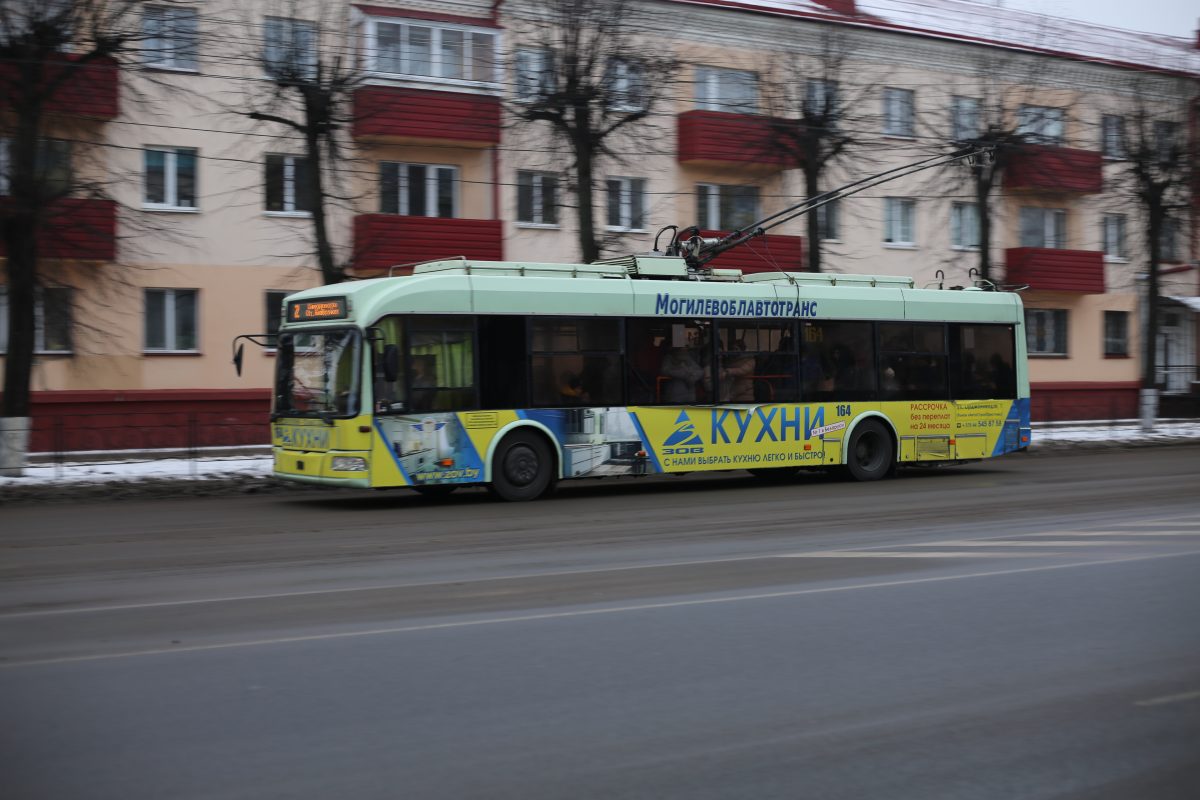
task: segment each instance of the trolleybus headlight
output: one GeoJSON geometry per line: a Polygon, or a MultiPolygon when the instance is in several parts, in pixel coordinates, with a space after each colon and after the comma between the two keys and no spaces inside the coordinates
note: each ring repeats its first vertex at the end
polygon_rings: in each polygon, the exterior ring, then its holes
{"type": "Polygon", "coordinates": [[[360,457],[340,456],[333,457],[331,466],[333,471],[366,471],[368,467],[366,459],[360,457]]]}

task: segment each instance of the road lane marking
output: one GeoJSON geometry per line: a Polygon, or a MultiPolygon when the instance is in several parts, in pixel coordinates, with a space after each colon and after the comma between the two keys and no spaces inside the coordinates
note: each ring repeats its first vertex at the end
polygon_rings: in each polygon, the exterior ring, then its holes
{"type": "Polygon", "coordinates": [[[1200,555],[1200,550],[1176,553],[1137,556],[930,577],[717,597],[533,614],[526,614],[360,630],[169,648],[156,648],[116,653],[31,660],[22,662],[0,663],[0,669],[4,669],[117,659],[121,658],[215,651],[379,636],[595,616],[603,616],[637,612],[769,600],[870,589],[891,588],[982,578],[1055,571],[1094,566],[1115,565],[1200,555]]]}
{"type": "Polygon", "coordinates": [[[908,550],[902,551],[864,550],[860,551],[852,550],[807,552],[805,553],[787,554],[777,557],[798,559],[805,558],[973,558],[1039,558],[1055,554],[1042,552],[1032,553],[998,552],[926,551],[908,550]]]}
{"type": "Polygon", "coordinates": [[[1135,702],[1134,705],[1146,707],[1171,704],[1196,700],[1200,700],[1200,691],[1193,691],[1135,702]]]}
{"type": "Polygon", "coordinates": [[[1034,537],[1065,536],[1084,537],[1118,536],[1123,537],[1196,537],[1200,536],[1200,529],[1193,531],[1165,530],[1161,531],[1063,531],[1056,531],[1021,534],[1021,536],[1034,537]]]}

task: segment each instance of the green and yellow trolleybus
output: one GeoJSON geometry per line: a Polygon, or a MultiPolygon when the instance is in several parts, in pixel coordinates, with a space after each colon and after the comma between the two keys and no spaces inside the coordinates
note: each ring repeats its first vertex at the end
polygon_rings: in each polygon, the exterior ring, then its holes
{"type": "Polygon", "coordinates": [[[505,500],[531,500],[565,479],[740,469],[777,478],[810,467],[842,469],[858,480],[883,479],[899,465],[975,461],[1023,449],[1030,444],[1030,409],[1022,303],[1013,292],[915,287],[911,278],[701,269],[683,256],[655,254],[584,265],[447,260],[417,265],[409,275],[350,282],[308,290],[287,296],[279,336],[271,428],[276,477],[344,487],[406,487],[437,494],[462,485],[485,484],[505,500]]]}

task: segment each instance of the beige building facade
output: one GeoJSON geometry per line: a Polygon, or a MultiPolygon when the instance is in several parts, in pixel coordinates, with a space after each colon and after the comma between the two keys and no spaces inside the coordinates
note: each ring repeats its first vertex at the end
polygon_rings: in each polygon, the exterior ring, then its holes
{"type": "MultiPolygon", "coordinates": [[[[295,62],[324,74],[335,67],[351,80],[323,177],[334,259],[350,278],[372,277],[435,257],[571,262],[580,258],[570,156],[544,125],[521,123],[514,112],[540,69],[553,69],[530,36],[538,5],[450,0],[416,3],[379,1],[371,5],[265,2],[146,6],[147,45],[113,72],[118,99],[111,110],[87,116],[67,105],[47,131],[70,142],[71,169],[104,185],[112,214],[88,234],[93,250],[44,256],[38,354],[34,377],[35,449],[149,446],[172,438],[71,437],[62,419],[91,412],[157,415],[164,430],[184,417],[211,434],[201,444],[262,440],[274,361],[271,349],[249,349],[241,376],[230,365],[233,335],[271,332],[284,294],[319,284],[304,139],[296,129],[262,117],[299,119],[300,109],[272,78],[272,65],[295,62]]],[[[1013,12],[968,35],[968,3],[940,0],[942,28],[905,17],[895,4],[842,1],[755,4],[644,2],[646,46],[669,49],[680,63],[666,100],[610,143],[614,154],[598,163],[594,211],[605,256],[649,251],[665,224],[727,232],[805,199],[803,169],[793,160],[766,157],[770,119],[798,116],[809,82],[833,92],[851,145],[821,178],[825,190],[952,149],[955,141],[999,130],[1022,138],[990,195],[992,281],[1024,285],[1035,419],[1134,416],[1140,375],[1148,253],[1144,215],[1127,182],[1136,119],[1146,111],[1195,158],[1199,53],[1194,42],[1075,25],[1069,35],[1051,29],[1049,19],[1013,12]]],[[[721,267],[803,270],[816,246],[825,272],[911,275],[922,284],[972,285],[979,265],[979,212],[969,168],[950,166],[919,173],[837,201],[814,244],[801,217],[724,257],[721,267]]],[[[1175,213],[1164,241],[1161,292],[1170,321],[1164,388],[1187,395],[1196,381],[1196,204],[1175,213]]]]}

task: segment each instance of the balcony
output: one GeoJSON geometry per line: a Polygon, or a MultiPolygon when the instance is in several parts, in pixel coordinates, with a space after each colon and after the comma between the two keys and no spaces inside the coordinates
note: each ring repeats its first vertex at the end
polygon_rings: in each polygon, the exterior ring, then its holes
{"type": "Polygon", "coordinates": [[[380,86],[365,86],[354,93],[354,116],[353,135],[355,139],[414,144],[455,142],[470,147],[484,147],[500,143],[500,100],[497,96],[380,86]]]}
{"type": "MultiPolygon", "coordinates": [[[[771,272],[781,271],[796,272],[806,271],[803,252],[804,238],[797,236],[773,235],[768,234],[753,239],[720,255],[708,263],[708,267],[720,269],[739,269],[746,273],[771,272]]],[[[706,238],[724,236],[729,232],[711,231],[701,231],[701,236],[706,238]]]]}
{"type": "Polygon", "coordinates": [[[1009,164],[1002,173],[1002,182],[1005,189],[1073,193],[1098,193],[1103,190],[1102,157],[1099,152],[1045,145],[1028,145],[1011,155],[1009,164]]]}
{"type": "Polygon", "coordinates": [[[420,217],[389,214],[364,214],[356,217],[354,224],[354,267],[358,273],[385,272],[392,266],[461,256],[478,260],[503,260],[502,225],[501,220],[420,217]]]}
{"type": "Polygon", "coordinates": [[[1006,282],[1012,284],[1028,284],[1031,289],[1038,290],[1100,294],[1105,292],[1105,270],[1102,252],[1073,250],[1021,247],[1006,249],[1006,282]]]}
{"type": "MultiPolygon", "coordinates": [[[[113,261],[116,257],[116,202],[109,200],[95,199],[65,198],[54,202],[37,237],[40,258],[80,261],[113,261]]],[[[9,198],[0,198],[0,215],[6,215],[11,202],[9,198]]],[[[7,256],[6,243],[0,237],[0,256],[7,256]]]]}
{"type": "Polygon", "coordinates": [[[772,127],[775,122],[773,118],[754,115],[698,110],[694,110],[678,115],[678,163],[705,166],[730,167],[760,166],[774,171],[799,167],[799,160],[792,154],[782,150],[777,143],[772,127]]]}
{"type": "MultiPolygon", "coordinates": [[[[42,68],[43,81],[56,81],[67,71],[72,71],[54,93],[46,99],[44,109],[48,114],[87,118],[107,121],[117,117],[118,110],[119,63],[109,57],[80,64],[74,56],[63,54],[44,64],[42,68]]],[[[11,87],[23,81],[17,64],[0,64],[0,85],[11,87]]],[[[0,109],[8,109],[11,103],[7,93],[0,93],[0,109]]]]}

